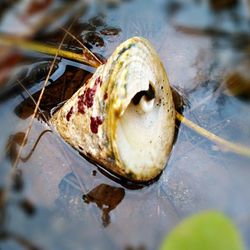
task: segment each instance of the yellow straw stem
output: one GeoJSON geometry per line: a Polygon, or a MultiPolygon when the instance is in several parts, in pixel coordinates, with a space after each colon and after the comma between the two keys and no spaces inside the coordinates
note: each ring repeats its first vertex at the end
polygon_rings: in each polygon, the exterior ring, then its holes
{"type": "Polygon", "coordinates": [[[77,61],[91,66],[96,68],[100,65],[100,61],[98,61],[88,53],[85,56],[84,52],[83,54],[79,54],[69,51],[64,50],[49,46],[36,42],[31,42],[23,39],[4,36],[0,36],[0,45],[9,46],[19,49],[27,50],[31,50],[33,51],[51,55],[56,55],[57,53],[59,57],[61,57],[77,61]]]}
{"type": "Polygon", "coordinates": [[[186,118],[176,111],[176,118],[185,125],[204,137],[221,146],[222,146],[229,151],[236,153],[243,156],[250,157],[250,148],[239,144],[233,143],[224,139],[223,139],[209,131],[199,126],[186,118]]]}

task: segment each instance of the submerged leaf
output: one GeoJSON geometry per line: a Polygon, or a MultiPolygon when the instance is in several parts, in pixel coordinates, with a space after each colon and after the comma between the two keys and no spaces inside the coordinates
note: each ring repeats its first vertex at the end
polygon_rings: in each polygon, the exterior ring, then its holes
{"type": "Polygon", "coordinates": [[[230,220],[222,214],[218,212],[212,211],[208,211],[190,217],[185,220],[178,225],[164,240],[159,250],[226,250],[243,250],[243,244],[240,238],[239,234],[237,230],[230,220]]]}

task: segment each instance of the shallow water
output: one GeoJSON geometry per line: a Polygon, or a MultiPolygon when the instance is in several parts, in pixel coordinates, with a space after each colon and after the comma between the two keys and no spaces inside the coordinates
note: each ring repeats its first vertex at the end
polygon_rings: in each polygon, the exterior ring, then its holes
{"type": "MultiPolygon", "coordinates": [[[[151,184],[144,186],[135,186],[128,183],[121,182],[84,158],[50,130],[45,120],[49,118],[51,111],[70,97],[95,70],[91,67],[60,58],[57,62],[50,79],[40,106],[41,111],[35,120],[29,137],[24,147],[18,167],[19,171],[14,180],[10,178],[11,168],[32,115],[34,104],[25,91],[18,84],[13,75],[11,79],[2,82],[2,92],[0,106],[1,119],[0,156],[1,164],[0,173],[0,211],[1,227],[0,248],[5,249],[66,249],[157,249],[163,237],[182,219],[189,215],[203,210],[214,209],[221,211],[228,215],[239,228],[247,249],[250,249],[250,196],[249,192],[250,162],[248,158],[229,152],[192,131],[180,123],[175,144],[169,161],[161,176],[151,184]]],[[[249,86],[250,82],[249,67],[250,13],[246,6],[246,1],[239,1],[238,5],[231,9],[218,10],[202,1],[168,1],[158,0],[152,1],[135,0],[121,1],[118,5],[108,9],[102,4],[91,4],[87,11],[81,12],[78,19],[75,9],[65,15],[61,22],[65,27],[72,22],[72,16],[76,17],[70,31],[93,51],[104,58],[108,57],[119,43],[132,36],[142,36],[150,40],[158,52],[167,71],[171,85],[179,90],[187,101],[182,112],[186,117],[219,136],[228,140],[250,146],[249,86]],[[234,85],[240,86],[235,94],[234,85]]],[[[52,57],[30,52],[18,52],[21,70],[16,76],[33,96],[36,101],[48,71],[48,62],[52,62],[52,57]]],[[[53,27],[48,28],[35,34],[33,39],[58,46],[64,33],[53,27]]],[[[67,36],[63,47],[79,51],[80,46],[71,38],[67,36]]],[[[0,26],[0,30],[12,32],[12,25],[8,23],[2,13],[0,26]]]]}

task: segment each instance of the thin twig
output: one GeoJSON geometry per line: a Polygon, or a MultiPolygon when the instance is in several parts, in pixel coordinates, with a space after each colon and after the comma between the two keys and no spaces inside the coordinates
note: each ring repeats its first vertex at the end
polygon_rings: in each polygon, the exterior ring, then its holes
{"type": "Polygon", "coordinates": [[[34,145],[30,151],[27,156],[23,157],[20,157],[20,158],[22,162],[26,162],[32,155],[36,148],[40,140],[44,134],[48,132],[52,132],[52,130],[48,129],[47,129],[43,131],[38,137],[34,145]]]}
{"type": "Polygon", "coordinates": [[[238,154],[244,156],[250,157],[250,148],[239,144],[233,143],[222,138],[203,128],[194,123],[186,118],[176,111],[176,118],[181,122],[194,131],[213,142],[224,147],[226,149],[230,151],[238,154]]]}

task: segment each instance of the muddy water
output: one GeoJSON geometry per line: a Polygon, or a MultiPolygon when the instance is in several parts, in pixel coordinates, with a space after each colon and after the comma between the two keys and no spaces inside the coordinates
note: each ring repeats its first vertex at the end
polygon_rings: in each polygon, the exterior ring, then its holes
{"type": "MultiPolygon", "coordinates": [[[[34,110],[34,102],[14,79],[4,82],[0,105],[1,125],[0,212],[1,225],[0,238],[0,248],[7,249],[83,249],[157,249],[162,239],[182,218],[202,210],[215,209],[223,212],[229,216],[238,227],[247,247],[250,248],[250,196],[249,192],[250,159],[226,151],[182,125],[178,129],[178,133],[172,154],[166,168],[157,181],[145,186],[137,186],[121,181],[87,160],[58,137],[51,129],[46,121],[52,112],[73,94],[94,72],[93,68],[69,60],[58,59],[55,66],[40,106],[41,111],[35,120],[23,150],[15,178],[10,178],[10,171],[34,110]]],[[[179,90],[185,98],[184,115],[199,125],[228,140],[250,146],[249,88],[250,84],[249,65],[249,11],[244,0],[233,6],[216,5],[212,0],[211,5],[198,1],[186,1],[180,2],[157,0],[153,1],[135,0],[122,2],[116,6],[92,5],[76,19],[70,31],[90,49],[104,59],[108,57],[120,42],[132,36],[142,36],[150,40],[158,52],[168,73],[171,85],[179,90]]],[[[17,77],[32,95],[37,100],[51,61],[51,57],[34,53],[19,53],[19,62],[25,63],[17,77]]],[[[63,32],[57,30],[46,30],[33,36],[35,40],[57,45],[63,37],[63,32]]],[[[65,48],[80,52],[80,45],[68,36],[63,44],[65,48]]],[[[12,26],[6,24],[6,18],[1,17],[0,29],[12,31],[12,26]]],[[[63,22],[65,26],[73,20],[70,13],[63,22]]]]}

